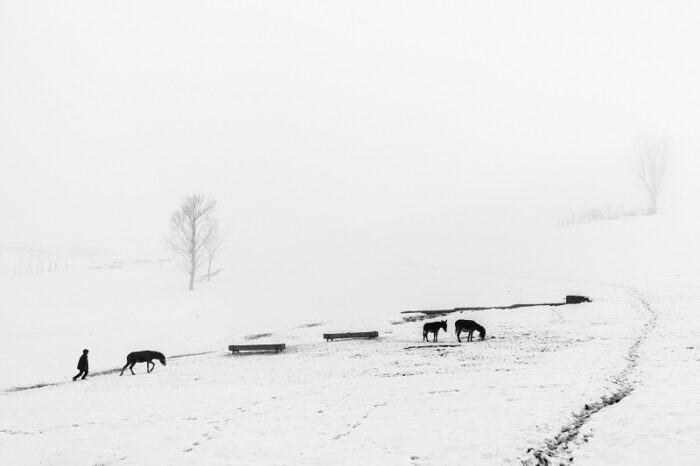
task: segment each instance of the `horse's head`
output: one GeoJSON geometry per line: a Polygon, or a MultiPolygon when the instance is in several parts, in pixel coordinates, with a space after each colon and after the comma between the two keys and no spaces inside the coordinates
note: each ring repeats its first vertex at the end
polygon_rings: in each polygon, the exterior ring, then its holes
{"type": "Polygon", "coordinates": [[[440,327],[446,332],[447,332],[447,321],[445,320],[443,321],[441,321],[441,323],[440,327]]]}
{"type": "Polygon", "coordinates": [[[166,360],[165,356],[161,356],[159,359],[160,363],[165,366],[166,364],[166,360]]]}
{"type": "Polygon", "coordinates": [[[484,340],[486,335],[486,331],[485,328],[482,328],[479,333],[481,341],[482,340],[484,340]]]}

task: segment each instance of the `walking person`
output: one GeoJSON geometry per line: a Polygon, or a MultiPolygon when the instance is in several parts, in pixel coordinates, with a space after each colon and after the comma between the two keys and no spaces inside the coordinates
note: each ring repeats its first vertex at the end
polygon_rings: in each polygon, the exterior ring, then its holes
{"type": "Polygon", "coordinates": [[[88,374],[88,350],[84,349],[78,363],[77,368],[80,372],[71,379],[75,381],[80,377],[84,380],[88,374]]]}

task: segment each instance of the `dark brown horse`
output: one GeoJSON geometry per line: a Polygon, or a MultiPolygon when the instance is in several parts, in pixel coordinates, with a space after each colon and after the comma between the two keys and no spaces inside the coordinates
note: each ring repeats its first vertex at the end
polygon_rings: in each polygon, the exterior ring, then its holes
{"type": "Polygon", "coordinates": [[[446,333],[447,329],[447,321],[440,321],[427,323],[423,326],[423,340],[428,342],[428,333],[433,333],[433,342],[437,342],[437,338],[439,331],[442,328],[446,333]]]}
{"type": "Polygon", "coordinates": [[[141,351],[129,353],[127,357],[127,362],[120,373],[120,377],[128,366],[133,376],[134,375],[133,368],[136,363],[146,362],[147,366],[147,372],[151,373],[155,366],[153,359],[156,359],[160,361],[162,365],[166,366],[166,358],[161,352],[146,350],[145,351],[141,351]]]}
{"type": "Polygon", "coordinates": [[[473,341],[473,335],[474,331],[478,331],[480,335],[480,339],[484,340],[486,333],[485,328],[480,325],[474,321],[470,320],[457,320],[455,323],[455,332],[457,336],[459,342],[461,343],[460,335],[462,331],[468,332],[467,341],[473,341]]]}

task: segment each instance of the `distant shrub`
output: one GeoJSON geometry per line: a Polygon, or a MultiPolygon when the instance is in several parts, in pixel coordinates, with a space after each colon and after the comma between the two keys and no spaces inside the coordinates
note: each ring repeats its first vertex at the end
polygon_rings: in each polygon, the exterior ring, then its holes
{"type": "Polygon", "coordinates": [[[618,219],[646,215],[646,209],[639,207],[628,207],[618,204],[614,204],[599,208],[588,208],[580,212],[567,215],[559,218],[557,222],[559,226],[573,226],[586,224],[601,221],[615,220],[618,219]]]}

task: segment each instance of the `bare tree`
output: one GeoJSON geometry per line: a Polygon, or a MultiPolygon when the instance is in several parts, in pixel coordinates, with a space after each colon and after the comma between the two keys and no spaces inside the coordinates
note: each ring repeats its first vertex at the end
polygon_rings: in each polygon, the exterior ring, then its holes
{"type": "Polygon", "coordinates": [[[214,216],[216,201],[201,194],[195,194],[187,197],[182,201],[178,209],[171,214],[170,223],[170,233],[167,239],[169,245],[173,252],[181,258],[184,270],[189,274],[189,290],[193,290],[197,271],[206,253],[207,247],[212,240],[216,222],[214,216]]]}
{"type": "Polygon", "coordinates": [[[648,198],[647,214],[652,215],[656,213],[657,209],[657,200],[662,188],[664,178],[666,171],[666,167],[668,152],[668,143],[664,140],[647,140],[642,145],[638,170],[638,174],[648,198]]]}
{"type": "Polygon", "coordinates": [[[211,232],[211,236],[210,240],[206,246],[206,254],[208,263],[207,272],[207,281],[210,281],[211,275],[211,270],[212,264],[220,247],[223,242],[223,238],[220,233],[218,226],[218,222],[214,221],[211,225],[212,229],[211,232]]]}

